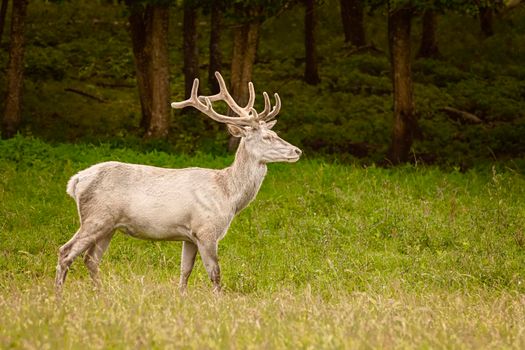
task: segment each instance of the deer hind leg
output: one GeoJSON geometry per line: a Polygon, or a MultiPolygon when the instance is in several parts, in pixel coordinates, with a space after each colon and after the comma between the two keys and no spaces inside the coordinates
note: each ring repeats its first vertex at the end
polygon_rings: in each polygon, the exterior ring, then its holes
{"type": "Polygon", "coordinates": [[[56,291],[60,292],[65,280],[68,270],[74,259],[85,251],[97,241],[111,234],[114,228],[108,221],[87,221],[82,223],[81,227],[73,237],[73,238],[61,247],[60,246],[55,283],[56,291]]]}
{"type": "Polygon", "coordinates": [[[186,291],[188,280],[193,268],[197,252],[197,247],[193,242],[184,241],[183,244],[181,262],[181,273],[179,285],[179,290],[183,293],[186,291]]]}
{"type": "Polygon", "coordinates": [[[98,277],[99,267],[102,257],[105,252],[106,251],[113,236],[113,231],[108,235],[103,237],[98,240],[88,248],[84,257],[84,262],[89,271],[91,278],[96,288],[100,287],[100,282],[98,277]]]}
{"type": "Polygon", "coordinates": [[[217,293],[221,291],[220,272],[220,267],[218,261],[218,246],[217,242],[198,242],[198,249],[202,260],[209,277],[213,284],[213,291],[217,293]]]}

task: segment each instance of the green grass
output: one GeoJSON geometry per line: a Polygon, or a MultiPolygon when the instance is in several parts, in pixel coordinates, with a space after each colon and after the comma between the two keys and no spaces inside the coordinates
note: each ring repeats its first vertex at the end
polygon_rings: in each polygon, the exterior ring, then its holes
{"type": "Polygon", "coordinates": [[[65,193],[66,180],[78,170],[107,159],[174,167],[194,166],[223,167],[232,162],[230,157],[172,155],[156,151],[146,152],[103,145],[52,145],[36,140],[19,137],[0,143],[0,348],[80,348],[88,344],[93,348],[429,348],[523,348],[525,344],[525,177],[517,170],[495,167],[462,173],[430,167],[407,167],[392,169],[333,164],[307,158],[295,164],[273,164],[256,200],[235,219],[219,250],[225,290],[221,296],[214,296],[200,259],[191,277],[188,296],[180,297],[175,286],[179,276],[180,243],[140,241],[120,234],[115,236],[101,266],[103,290],[94,293],[86,270],[80,258],[74,263],[66,283],[63,303],[57,304],[52,290],[57,248],[71,237],[79,225],[74,203],[65,193]]]}

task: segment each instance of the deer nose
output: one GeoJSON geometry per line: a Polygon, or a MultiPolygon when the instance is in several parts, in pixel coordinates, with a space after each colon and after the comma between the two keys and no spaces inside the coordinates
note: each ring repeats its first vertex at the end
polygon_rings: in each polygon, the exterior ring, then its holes
{"type": "Polygon", "coordinates": [[[295,148],[294,151],[299,157],[302,153],[302,152],[299,148],[295,148]]]}

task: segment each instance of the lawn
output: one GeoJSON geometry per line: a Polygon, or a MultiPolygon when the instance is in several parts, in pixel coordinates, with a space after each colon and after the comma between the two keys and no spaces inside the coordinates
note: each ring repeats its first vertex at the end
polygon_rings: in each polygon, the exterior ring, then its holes
{"type": "Polygon", "coordinates": [[[65,348],[207,348],[525,348],[525,178],[519,170],[502,166],[482,166],[464,173],[454,169],[447,171],[434,167],[410,166],[392,169],[338,164],[307,157],[296,164],[272,164],[257,199],[235,219],[219,250],[225,292],[214,295],[200,259],[191,277],[187,296],[178,295],[177,285],[181,243],[140,241],[117,233],[101,265],[102,289],[95,292],[80,258],[72,265],[61,304],[54,297],[53,283],[57,249],[76,232],[78,220],[74,203],[65,193],[65,182],[77,171],[92,164],[109,159],[168,167],[200,166],[217,168],[227,166],[233,158],[198,154],[191,156],[113,147],[108,144],[50,144],[35,139],[20,137],[0,142],[0,348],[50,349],[65,348]]]}

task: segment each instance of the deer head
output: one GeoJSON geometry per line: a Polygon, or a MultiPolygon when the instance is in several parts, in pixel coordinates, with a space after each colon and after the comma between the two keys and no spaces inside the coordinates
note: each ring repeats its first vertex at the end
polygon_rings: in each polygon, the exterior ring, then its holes
{"type": "Polygon", "coordinates": [[[216,121],[227,124],[229,132],[234,136],[241,138],[241,146],[251,155],[263,163],[276,162],[294,162],[299,160],[302,151],[284,140],[271,130],[276,123],[274,119],[281,109],[281,102],[277,93],[274,94],[276,102],[272,109],[268,94],[263,92],[265,107],[260,114],[254,109],[255,93],[253,84],[249,82],[249,100],[245,107],[239,106],[227,90],[225,82],[220,73],[216,71],[215,75],[218,81],[220,89],[219,93],[209,96],[197,96],[199,80],[195,78],[192,88],[190,98],[184,101],[171,103],[172,108],[194,107],[216,121]],[[228,106],[239,117],[232,117],[220,114],[214,110],[212,103],[216,101],[224,101],[228,106]]]}

